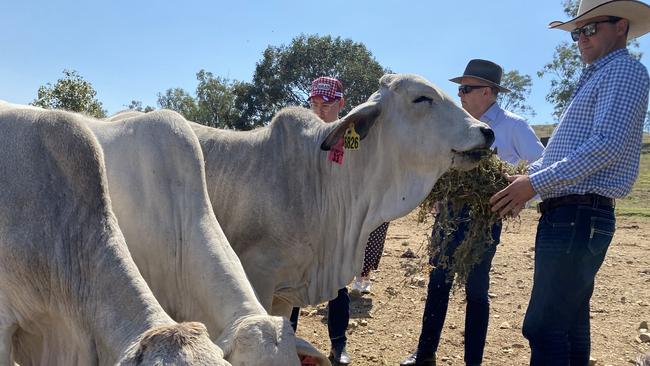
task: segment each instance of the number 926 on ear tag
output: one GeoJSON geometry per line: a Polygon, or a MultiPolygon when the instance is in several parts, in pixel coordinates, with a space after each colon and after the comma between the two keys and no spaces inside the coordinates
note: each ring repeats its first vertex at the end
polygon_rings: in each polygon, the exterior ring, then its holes
{"type": "Polygon", "coordinates": [[[346,131],[344,135],[344,148],[348,150],[358,150],[360,145],[360,137],[355,130],[354,125],[353,123],[346,131]]]}

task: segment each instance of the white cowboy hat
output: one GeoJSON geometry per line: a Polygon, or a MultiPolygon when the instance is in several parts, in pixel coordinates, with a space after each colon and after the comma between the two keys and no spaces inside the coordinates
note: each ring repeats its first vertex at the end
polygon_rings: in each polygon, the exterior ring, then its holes
{"type": "Polygon", "coordinates": [[[566,22],[554,21],[549,24],[549,28],[556,29],[561,29],[567,31],[572,31],[577,27],[576,23],[588,19],[600,16],[613,16],[623,18],[629,21],[628,41],[643,35],[650,31],[650,6],[640,1],[634,0],[581,0],[576,17],[566,22]]]}

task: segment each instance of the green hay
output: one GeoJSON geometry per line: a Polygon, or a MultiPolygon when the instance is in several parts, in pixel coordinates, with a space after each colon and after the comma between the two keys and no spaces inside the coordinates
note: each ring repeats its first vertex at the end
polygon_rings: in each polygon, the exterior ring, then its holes
{"type": "Polygon", "coordinates": [[[471,269],[479,263],[485,252],[493,243],[491,236],[491,228],[499,219],[498,213],[492,212],[489,201],[490,197],[508,185],[506,175],[525,174],[527,170],[524,162],[514,166],[498,158],[495,152],[480,161],[478,167],[468,171],[460,171],[453,169],[442,176],[436,183],[428,197],[421,203],[418,218],[418,222],[424,222],[436,203],[440,208],[434,237],[430,238],[428,247],[429,255],[440,255],[440,266],[450,269],[448,281],[452,280],[455,274],[458,278],[457,285],[464,285],[471,269]],[[450,216],[446,206],[450,203],[453,213],[459,212],[465,204],[469,209],[469,224],[463,240],[453,254],[453,262],[445,253],[455,231],[460,223],[459,218],[450,216]]]}

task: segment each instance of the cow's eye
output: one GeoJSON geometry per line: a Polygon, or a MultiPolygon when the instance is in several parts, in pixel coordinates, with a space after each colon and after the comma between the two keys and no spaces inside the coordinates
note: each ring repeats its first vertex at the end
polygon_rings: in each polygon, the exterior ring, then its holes
{"type": "Polygon", "coordinates": [[[425,96],[421,96],[417,98],[412,102],[415,103],[428,102],[430,104],[432,103],[433,99],[429,97],[425,96]]]}

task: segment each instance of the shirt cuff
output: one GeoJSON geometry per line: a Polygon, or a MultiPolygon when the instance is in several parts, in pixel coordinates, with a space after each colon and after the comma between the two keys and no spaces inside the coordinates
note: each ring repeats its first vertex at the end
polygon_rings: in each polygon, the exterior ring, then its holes
{"type": "Polygon", "coordinates": [[[529,175],[529,179],[533,188],[535,192],[541,196],[545,196],[545,193],[549,192],[553,189],[554,185],[553,186],[554,177],[553,172],[549,169],[544,169],[529,175]]]}

